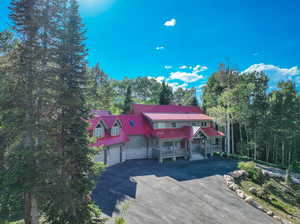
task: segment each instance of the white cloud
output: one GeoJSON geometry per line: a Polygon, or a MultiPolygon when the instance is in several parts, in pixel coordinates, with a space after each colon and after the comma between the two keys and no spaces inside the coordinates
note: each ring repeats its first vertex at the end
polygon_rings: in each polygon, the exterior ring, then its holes
{"type": "Polygon", "coordinates": [[[185,69],[189,67],[187,65],[183,65],[178,68],[180,69],[185,69]]]}
{"type": "Polygon", "coordinates": [[[192,66],[188,66],[184,65],[179,67],[180,69],[184,69],[188,67],[188,68],[193,71],[189,72],[180,72],[182,71],[172,72],[170,74],[170,79],[172,80],[176,79],[181,80],[185,82],[189,83],[197,81],[204,78],[203,77],[203,76],[199,74],[199,73],[208,69],[206,66],[197,65],[193,67],[192,66]]]}
{"type": "Polygon", "coordinates": [[[180,84],[176,82],[168,82],[167,84],[171,87],[173,87],[171,88],[175,91],[179,88],[186,89],[188,85],[187,83],[180,84]]]}
{"type": "Polygon", "coordinates": [[[300,75],[300,69],[296,66],[294,66],[290,68],[282,68],[278,66],[267,64],[269,65],[262,63],[258,64],[254,64],[250,66],[250,67],[243,71],[243,73],[252,72],[256,71],[257,72],[263,72],[268,76],[270,89],[273,89],[277,87],[278,82],[283,81],[292,80],[296,82],[296,84],[300,84],[300,75]]]}
{"type": "Polygon", "coordinates": [[[197,65],[193,68],[193,72],[198,72],[196,73],[204,71],[208,69],[206,66],[197,65]]]}
{"type": "Polygon", "coordinates": [[[259,72],[271,72],[275,73],[279,75],[288,76],[292,76],[300,74],[300,71],[297,66],[294,66],[290,68],[281,68],[277,66],[273,65],[268,65],[261,63],[259,64],[254,64],[252,65],[244,71],[244,73],[256,71],[259,72]]]}
{"type": "Polygon", "coordinates": [[[165,26],[175,26],[176,24],[176,20],[177,19],[173,18],[172,19],[165,22],[164,25],[165,26]]]}
{"type": "Polygon", "coordinates": [[[163,46],[157,46],[155,49],[159,51],[160,50],[164,50],[166,48],[163,46]]]}
{"type": "Polygon", "coordinates": [[[165,65],[164,68],[167,69],[172,69],[172,66],[165,65]]]}
{"type": "Polygon", "coordinates": [[[175,72],[171,72],[170,79],[172,80],[176,79],[181,80],[188,83],[194,82],[198,80],[203,78],[203,76],[201,75],[199,75],[195,72],[190,72],[192,73],[186,72],[182,72],[179,71],[175,72]]]}

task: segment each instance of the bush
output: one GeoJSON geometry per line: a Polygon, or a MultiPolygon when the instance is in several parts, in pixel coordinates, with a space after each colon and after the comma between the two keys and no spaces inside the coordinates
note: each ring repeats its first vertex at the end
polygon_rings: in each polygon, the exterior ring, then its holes
{"type": "Polygon", "coordinates": [[[300,191],[298,191],[300,190],[296,191],[295,196],[296,201],[300,206],[300,191]]]}
{"type": "Polygon", "coordinates": [[[265,183],[267,184],[263,184],[262,188],[257,191],[257,196],[262,199],[265,200],[269,200],[269,198],[271,194],[271,190],[273,187],[271,183],[265,183]]]}
{"type": "Polygon", "coordinates": [[[262,169],[256,168],[255,162],[239,162],[238,164],[238,168],[247,171],[249,173],[249,177],[253,180],[252,181],[258,184],[263,184],[265,179],[263,174],[261,170],[262,169]]]}

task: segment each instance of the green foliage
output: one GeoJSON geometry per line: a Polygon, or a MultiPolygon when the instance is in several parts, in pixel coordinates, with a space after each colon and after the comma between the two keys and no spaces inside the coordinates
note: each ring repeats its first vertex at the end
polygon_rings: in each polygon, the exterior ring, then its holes
{"type": "Polygon", "coordinates": [[[131,86],[130,84],[127,88],[126,95],[125,94],[125,99],[123,108],[123,112],[124,114],[128,114],[130,112],[132,103],[133,103],[132,99],[132,95],[131,86]]]}
{"type": "Polygon", "coordinates": [[[271,196],[270,190],[272,187],[273,186],[269,183],[264,183],[266,184],[263,184],[261,188],[257,191],[257,196],[264,200],[269,200],[270,194],[271,196]]]}
{"type": "Polygon", "coordinates": [[[256,183],[259,184],[263,184],[265,179],[264,175],[263,174],[261,169],[260,168],[256,168],[256,166],[254,162],[239,162],[238,164],[238,168],[247,171],[249,173],[249,177],[256,183]]]}
{"type": "Polygon", "coordinates": [[[172,101],[173,96],[172,91],[169,86],[164,82],[166,81],[163,81],[160,94],[159,97],[159,104],[162,105],[167,105],[171,103],[172,101]]]}

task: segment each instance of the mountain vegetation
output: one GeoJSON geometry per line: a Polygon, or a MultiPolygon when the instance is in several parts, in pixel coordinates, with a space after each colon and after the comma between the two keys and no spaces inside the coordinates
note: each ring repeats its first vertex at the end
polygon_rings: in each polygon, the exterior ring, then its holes
{"type": "Polygon", "coordinates": [[[237,154],[242,156],[246,156],[255,160],[261,160],[270,163],[276,164],[286,168],[290,166],[297,168],[300,160],[300,95],[297,93],[295,85],[292,81],[279,82],[277,88],[271,90],[268,84],[268,77],[262,72],[240,73],[236,70],[221,65],[219,70],[210,77],[203,91],[203,107],[211,116],[215,118],[220,129],[225,131],[227,137],[225,143],[226,151],[230,154],[237,154]]]}

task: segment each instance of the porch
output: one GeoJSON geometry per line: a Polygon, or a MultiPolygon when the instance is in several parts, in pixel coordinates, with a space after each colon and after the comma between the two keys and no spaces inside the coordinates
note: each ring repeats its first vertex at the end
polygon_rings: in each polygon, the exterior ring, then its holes
{"type": "Polygon", "coordinates": [[[186,146],[186,142],[185,142],[182,140],[177,140],[179,139],[173,140],[163,140],[158,139],[154,140],[155,143],[152,148],[152,157],[157,159],[160,161],[158,162],[163,162],[164,159],[170,159],[170,157],[173,161],[177,161],[175,160],[180,157],[185,157],[183,158],[187,159],[189,154],[186,146]]]}

